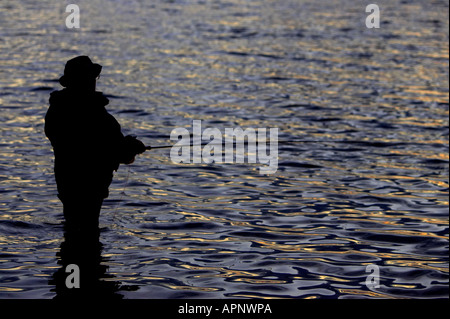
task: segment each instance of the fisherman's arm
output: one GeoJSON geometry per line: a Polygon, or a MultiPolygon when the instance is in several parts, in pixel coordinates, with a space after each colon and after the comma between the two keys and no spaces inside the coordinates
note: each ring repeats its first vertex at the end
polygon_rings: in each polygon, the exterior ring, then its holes
{"type": "Polygon", "coordinates": [[[134,162],[135,158],[135,156],[142,153],[146,151],[146,148],[144,144],[135,137],[133,136],[128,135],[123,138],[121,153],[120,163],[126,164],[130,164],[134,162]]]}

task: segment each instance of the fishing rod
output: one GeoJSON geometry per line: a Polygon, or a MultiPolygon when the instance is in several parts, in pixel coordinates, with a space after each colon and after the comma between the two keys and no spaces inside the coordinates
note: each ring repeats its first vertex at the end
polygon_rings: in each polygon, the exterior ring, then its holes
{"type": "MultiPolygon", "coordinates": [[[[170,148],[176,145],[177,146],[182,147],[189,146],[187,147],[200,146],[212,145],[210,146],[222,145],[226,143],[210,143],[206,142],[206,143],[197,144],[193,144],[177,145],[176,144],[172,145],[153,146],[146,146],[145,149],[148,150],[157,149],[161,149],[170,148]]],[[[295,141],[291,141],[280,141],[277,143],[285,143],[294,142],[295,141]]],[[[296,141],[295,142],[315,142],[313,141],[296,141]]]]}
{"type": "MultiPolygon", "coordinates": [[[[294,140],[290,141],[279,141],[276,143],[281,144],[302,143],[363,143],[380,144],[384,144],[388,145],[390,143],[384,142],[377,142],[363,141],[341,140],[322,141],[306,140],[294,140]]],[[[215,143],[211,144],[210,142],[204,142],[206,143],[196,144],[192,144],[178,145],[174,144],[172,145],[150,146],[145,146],[146,150],[159,149],[172,148],[173,146],[186,147],[201,146],[212,145],[210,146],[221,145],[226,144],[226,142],[219,143],[215,143]]]]}

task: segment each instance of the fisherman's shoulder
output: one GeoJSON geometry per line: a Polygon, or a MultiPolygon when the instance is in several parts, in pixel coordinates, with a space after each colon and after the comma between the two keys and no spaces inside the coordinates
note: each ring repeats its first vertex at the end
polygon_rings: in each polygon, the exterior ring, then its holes
{"type": "Polygon", "coordinates": [[[56,103],[62,100],[66,97],[66,93],[65,90],[56,90],[52,92],[51,91],[49,100],[50,104],[56,103]]]}
{"type": "Polygon", "coordinates": [[[60,90],[56,90],[50,93],[49,103],[49,107],[46,114],[45,118],[46,122],[50,120],[59,116],[60,110],[61,109],[60,105],[64,104],[65,99],[63,90],[59,91],[60,90]]]}
{"type": "Polygon", "coordinates": [[[94,94],[94,98],[96,102],[97,102],[103,106],[107,106],[105,105],[109,104],[109,99],[102,93],[104,92],[96,91],[94,94]]]}

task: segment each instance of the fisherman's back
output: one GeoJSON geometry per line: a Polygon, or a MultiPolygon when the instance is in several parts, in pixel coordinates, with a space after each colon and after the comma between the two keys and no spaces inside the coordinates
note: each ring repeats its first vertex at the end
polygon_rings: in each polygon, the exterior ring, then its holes
{"type": "Polygon", "coordinates": [[[107,112],[105,108],[109,101],[101,92],[95,92],[83,94],[66,89],[51,93],[50,106],[45,118],[45,132],[53,147],[55,158],[55,174],[59,195],[64,197],[82,192],[104,198],[108,196],[108,187],[111,183],[113,171],[118,169],[121,160],[120,155],[124,138],[119,124],[112,115],[107,112]]]}

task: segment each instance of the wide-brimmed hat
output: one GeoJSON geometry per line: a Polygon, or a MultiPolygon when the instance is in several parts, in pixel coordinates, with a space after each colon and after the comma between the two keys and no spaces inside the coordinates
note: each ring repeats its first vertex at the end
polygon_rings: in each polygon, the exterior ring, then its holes
{"type": "Polygon", "coordinates": [[[98,77],[101,71],[102,67],[101,65],[93,63],[88,56],[79,56],[70,60],[66,63],[64,71],[64,75],[59,79],[60,84],[65,87],[71,86],[72,84],[82,82],[85,80],[94,78],[98,77]]]}

